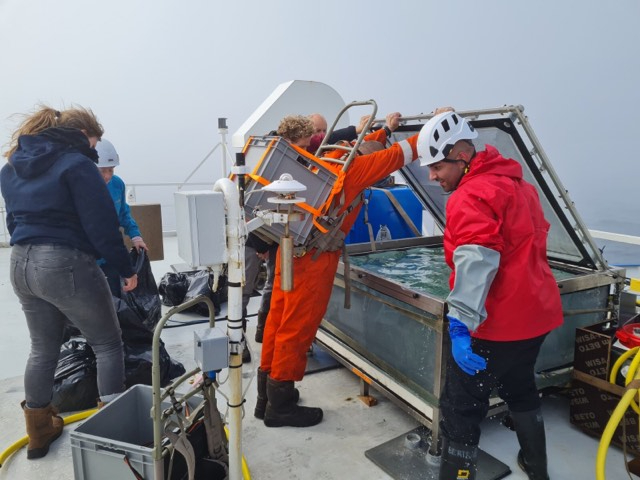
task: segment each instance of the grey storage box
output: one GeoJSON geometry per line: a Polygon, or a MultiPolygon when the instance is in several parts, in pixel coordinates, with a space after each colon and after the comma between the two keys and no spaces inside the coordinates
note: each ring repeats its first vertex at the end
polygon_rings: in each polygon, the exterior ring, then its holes
{"type": "Polygon", "coordinates": [[[218,371],[228,367],[229,353],[229,338],[221,329],[217,327],[205,329],[201,331],[194,331],[194,359],[197,365],[203,372],[218,371]]]}
{"type": "MultiPolygon", "coordinates": [[[[252,137],[248,142],[244,150],[247,166],[255,166],[251,174],[252,179],[247,185],[245,199],[245,212],[247,219],[255,218],[255,210],[275,210],[275,204],[269,203],[267,199],[276,196],[273,192],[262,191],[262,187],[278,179],[285,173],[292,175],[293,179],[305,185],[307,190],[298,195],[305,199],[305,205],[300,205],[296,208],[308,211],[322,207],[329,197],[337,177],[325,164],[312,155],[300,149],[295,148],[285,140],[279,137],[252,137]]],[[[303,221],[290,223],[290,234],[295,245],[303,245],[313,227],[313,216],[308,212],[303,221]]],[[[257,233],[273,241],[279,241],[280,237],[284,235],[284,225],[274,224],[270,226],[265,225],[256,230],[257,233]]]]}
{"type": "MultiPolygon", "coordinates": [[[[146,479],[158,478],[154,476],[153,445],[153,422],[150,413],[153,401],[151,385],[135,385],[70,432],[74,476],[76,480],[107,480],[135,478],[132,472],[125,462],[125,456],[133,468],[146,479]]],[[[187,403],[195,409],[203,399],[195,395],[187,403]]],[[[163,408],[170,407],[170,402],[163,402],[163,408]]]]}

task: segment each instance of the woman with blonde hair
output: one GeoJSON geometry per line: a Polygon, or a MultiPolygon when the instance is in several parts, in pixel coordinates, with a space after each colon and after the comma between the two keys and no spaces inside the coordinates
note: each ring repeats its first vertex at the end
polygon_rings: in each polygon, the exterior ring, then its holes
{"type": "Polygon", "coordinates": [[[45,456],[51,443],[60,436],[64,424],[51,403],[54,376],[67,319],[79,329],[93,349],[97,360],[97,379],[100,402],[109,402],[124,390],[124,356],[120,330],[107,281],[96,262],[99,257],[105,258],[116,267],[125,281],[125,292],[134,289],[138,283],[118,228],[118,220],[111,197],[95,163],[98,157],[94,148],[104,131],[92,111],[80,107],[59,111],[42,105],[32,114],[27,116],[12,136],[10,147],[6,155],[8,162],[0,171],[0,186],[6,207],[6,220],[12,244],[10,278],[25,315],[31,338],[31,348],[24,375],[25,399],[22,403],[29,440],[26,458],[33,459],[45,456]]]}

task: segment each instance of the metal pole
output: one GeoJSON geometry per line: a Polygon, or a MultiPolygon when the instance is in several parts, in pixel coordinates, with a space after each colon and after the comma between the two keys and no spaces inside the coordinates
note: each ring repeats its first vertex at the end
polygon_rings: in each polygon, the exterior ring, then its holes
{"type": "Polygon", "coordinates": [[[548,174],[554,184],[559,195],[564,202],[566,208],[571,214],[576,225],[574,229],[578,235],[583,234],[582,243],[591,250],[593,256],[598,267],[603,270],[607,269],[608,265],[601,252],[594,241],[590,232],[582,220],[568,194],[555,171],[529,123],[527,118],[524,114],[524,107],[520,106],[507,107],[514,116],[521,124],[524,129],[527,133],[537,153],[544,161],[546,165],[548,174]]]}
{"type": "Polygon", "coordinates": [[[214,185],[213,190],[224,193],[227,215],[228,288],[228,309],[227,334],[230,340],[231,355],[229,361],[229,384],[230,390],[229,401],[229,480],[242,480],[242,431],[241,427],[242,413],[242,351],[243,347],[242,320],[242,284],[244,269],[244,216],[240,203],[240,197],[238,189],[234,183],[227,178],[221,178],[214,185]]]}
{"type": "Polygon", "coordinates": [[[227,153],[226,142],[226,136],[228,129],[226,122],[227,118],[219,117],[218,120],[218,125],[219,133],[221,137],[222,153],[223,177],[228,175],[227,169],[226,158],[227,153]]]}
{"type": "MultiPolygon", "coordinates": [[[[290,235],[289,226],[289,221],[288,219],[284,226],[285,230],[284,235],[280,240],[280,244],[279,248],[281,265],[281,291],[288,292],[293,290],[293,240],[290,235]]],[[[292,212],[292,205],[287,205],[287,209],[288,217],[292,212]]]]}
{"type": "Polygon", "coordinates": [[[228,132],[228,128],[226,124],[226,118],[218,118],[218,125],[219,133],[221,136],[221,141],[213,147],[194,169],[190,173],[185,180],[180,183],[177,188],[179,191],[183,187],[205,162],[215,151],[218,147],[222,147],[223,175],[224,176],[228,175],[226,163],[226,159],[229,154],[226,141],[226,133],[228,132]]]}
{"type": "MultiPolygon", "coordinates": [[[[245,174],[238,174],[237,176],[239,195],[239,204],[241,209],[245,208],[244,207],[245,183],[245,174]]],[[[238,170],[243,170],[245,166],[245,158],[244,153],[241,152],[236,154],[236,166],[238,170]]]]}
{"type": "MultiPolygon", "coordinates": [[[[499,114],[512,114],[516,110],[524,111],[524,107],[520,105],[516,106],[506,106],[480,110],[475,110],[455,111],[463,117],[470,117],[472,118],[480,115],[499,114]]],[[[399,119],[400,122],[417,121],[425,121],[425,122],[435,115],[431,112],[431,113],[409,116],[404,116],[399,119]]],[[[372,124],[380,124],[386,122],[386,117],[372,120],[372,124]]]]}
{"type": "Polygon", "coordinates": [[[221,147],[221,143],[218,143],[202,160],[192,171],[186,178],[185,180],[178,185],[177,189],[180,190],[189,180],[197,171],[204,163],[215,151],[220,145],[221,147]]]}

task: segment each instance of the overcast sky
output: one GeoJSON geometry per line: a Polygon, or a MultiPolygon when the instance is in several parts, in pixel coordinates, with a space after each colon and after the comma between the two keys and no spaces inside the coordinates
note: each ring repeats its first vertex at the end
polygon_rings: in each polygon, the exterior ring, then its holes
{"type": "MultiPolygon", "coordinates": [[[[327,0],[322,2],[237,0],[108,0],[0,0],[0,144],[5,145],[16,122],[9,115],[29,111],[40,101],[59,108],[76,103],[93,109],[107,130],[105,136],[117,146],[122,162],[117,172],[129,183],[182,181],[218,141],[217,117],[228,117],[229,137],[278,84],[295,79],[320,81],[334,87],[346,101],[376,99],[380,112],[400,111],[407,116],[430,111],[443,104],[463,110],[521,103],[550,160],[589,227],[639,235],[638,202],[640,163],[636,157],[640,106],[640,1],[538,0],[359,1],[327,0]]],[[[197,178],[214,182],[222,173],[218,156],[205,165],[197,178]]]]}

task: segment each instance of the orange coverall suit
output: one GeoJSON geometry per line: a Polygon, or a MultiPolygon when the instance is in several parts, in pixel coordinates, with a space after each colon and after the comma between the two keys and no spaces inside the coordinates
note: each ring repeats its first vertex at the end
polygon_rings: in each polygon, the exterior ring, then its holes
{"type": "MultiPolygon", "coordinates": [[[[311,249],[305,256],[293,258],[293,290],[284,293],[281,288],[281,274],[280,255],[276,258],[275,277],[270,310],[264,333],[260,368],[277,381],[300,381],[304,375],[307,359],[306,354],[312,343],[326,310],[332,290],[334,278],[341,254],[341,250],[321,253],[316,260],[312,260],[315,250],[311,249]]],[[[409,139],[398,142],[387,149],[354,158],[344,177],[343,189],[345,196],[343,210],[347,208],[362,191],[417,158],[417,134],[409,139]]],[[[361,204],[346,216],[340,229],[347,234],[358,216],[361,204]]],[[[386,142],[386,135],[382,133],[382,143],[386,142]]],[[[343,166],[335,164],[338,171],[343,166]]]]}

